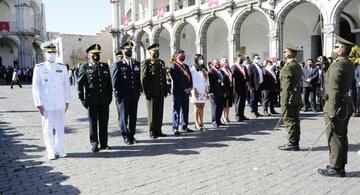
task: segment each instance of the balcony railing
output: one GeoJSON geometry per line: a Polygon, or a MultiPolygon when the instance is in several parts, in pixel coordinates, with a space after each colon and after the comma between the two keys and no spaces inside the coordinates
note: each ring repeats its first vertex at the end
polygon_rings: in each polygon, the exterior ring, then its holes
{"type": "Polygon", "coordinates": [[[192,6],[196,5],[195,4],[195,0],[184,0],[180,1],[176,1],[175,4],[175,11],[178,10],[179,10],[192,6]]]}

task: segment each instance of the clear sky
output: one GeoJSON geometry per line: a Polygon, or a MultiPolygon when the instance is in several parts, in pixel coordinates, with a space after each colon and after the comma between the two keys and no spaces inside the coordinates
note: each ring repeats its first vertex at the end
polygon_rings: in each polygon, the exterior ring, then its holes
{"type": "Polygon", "coordinates": [[[111,8],[110,0],[42,0],[45,6],[46,26],[48,32],[58,32],[68,34],[75,34],[94,35],[99,32],[112,23],[111,8]]]}

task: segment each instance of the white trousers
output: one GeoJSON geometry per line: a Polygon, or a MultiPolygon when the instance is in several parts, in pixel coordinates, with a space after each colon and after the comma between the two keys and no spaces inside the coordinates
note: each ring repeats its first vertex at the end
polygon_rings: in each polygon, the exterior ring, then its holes
{"type": "Polygon", "coordinates": [[[40,117],[42,118],[42,123],[43,137],[48,156],[58,155],[62,155],[65,154],[64,149],[64,117],[65,111],[63,110],[50,110],[46,111],[45,109],[44,116],[40,117]],[[54,133],[54,129],[55,131],[55,136],[54,133]]]}

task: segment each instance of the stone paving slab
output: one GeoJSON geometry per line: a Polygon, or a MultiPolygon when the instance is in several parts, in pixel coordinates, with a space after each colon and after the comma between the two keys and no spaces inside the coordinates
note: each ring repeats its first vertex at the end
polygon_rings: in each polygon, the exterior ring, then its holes
{"type": "MultiPolygon", "coordinates": [[[[124,144],[117,127],[115,104],[111,104],[109,126],[109,143],[112,147],[112,151],[104,151],[94,154],[90,151],[87,114],[77,98],[76,88],[72,88],[72,101],[65,118],[66,133],[65,138],[65,147],[69,157],[51,161],[47,161],[42,139],[41,120],[32,103],[31,86],[27,85],[23,88],[10,90],[8,86],[0,86],[0,194],[111,194],[360,194],[360,157],[357,153],[360,147],[356,142],[360,135],[360,118],[351,118],[349,128],[349,163],[346,168],[347,178],[326,178],[317,174],[317,169],[325,167],[328,163],[328,152],[326,138],[322,137],[312,153],[306,159],[304,157],[308,149],[319,134],[325,124],[321,113],[313,113],[309,112],[301,114],[301,152],[281,152],[276,147],[286,142],[286,135],[284,129],[280,131],[272,131],[280,115],[264,117],[246,122],[231,122],[227,127],[212,129],[210,123],[210,103],[205,106],[205,119],[208,130],[202,132],[188,133],[178,137],[171,136],[154,140],[149,139],[147,128],[147,113],[145,101],[142,96],[139,103],[137,132],[136,137],[139,142],[131,147],[124,144]]],[[[172,102],[169,96],[165,101],[163,132],[171,134],[171,120],[172,102]]],[[[192,108],[190,110],[190,127],[193,128],[192,108]]],[[[234,112],[232,108],[231,116],[234,121],[234,112]]]]}

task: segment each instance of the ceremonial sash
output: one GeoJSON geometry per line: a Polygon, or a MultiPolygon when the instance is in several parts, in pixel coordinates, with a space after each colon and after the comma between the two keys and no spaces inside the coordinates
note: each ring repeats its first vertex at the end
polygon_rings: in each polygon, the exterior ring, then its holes
{"type": "Polygon", "coordinates": [[[212,73],[216,78],[221,85],[221,86],[225,86],[224,85],[222,78],[219,77],[217,70],[216,70],[213,68],[211,68],[211,71],[212,73]]]}
{"type": "Polygon", "coordinates": [[[231,73],[228,72],[226,68],[223,68],[223,71],[228,79],[228,80],[230,84],[231,87],[232,85],[232,77],[231,73]]]}
{"type": "Polygon", "coordinates": [[[265,70],[272,76],[275,81],[277,80],[276,77],[275,73],[271,70],[267,69],[265,70]]]}
{"type": "Polygon", "coordinates": [[[190,75],[188,73],[184,67],[182,65],[175,61],[174,63],[175,65],[182,73],[186,78],[189,82],[191,79],[190,75]]]}
{"type": "Polygon", "coordinates": [[[243,76],[246,80],[246,75],[244,70],[245,69],[241,68],[239,64],[235,64],[235,66],[243,76]]]}

